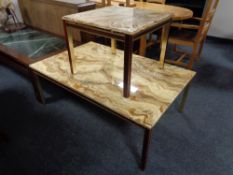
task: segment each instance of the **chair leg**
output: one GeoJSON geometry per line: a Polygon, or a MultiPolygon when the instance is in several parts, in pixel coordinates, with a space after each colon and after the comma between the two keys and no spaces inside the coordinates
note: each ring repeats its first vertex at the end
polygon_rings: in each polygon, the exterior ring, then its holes
{"type": "Polygon", "coordinates": [[[197,61],[199,59],[203,49],[203,44],[204,46],[205,39],[203,39],[202,42],[201,42],[199,47],[197,61]]]}
{"type": "Polygon", "coordinates": [[[187,66],[188,69],[192,69],[193,65],[194,62],[198,55],[198,44],[195,44],[193,48],[193,49],[189,62],[187,66]]]}
{"type": "Polygon", "coordinates": [[[144,56],[145,56],[146,50],[147,40],[146,39],[146,35],[145,35],[141,37],[140,40],[140,44],[139,48],[140,46],[139,51],[139,55],[144,56]]]}

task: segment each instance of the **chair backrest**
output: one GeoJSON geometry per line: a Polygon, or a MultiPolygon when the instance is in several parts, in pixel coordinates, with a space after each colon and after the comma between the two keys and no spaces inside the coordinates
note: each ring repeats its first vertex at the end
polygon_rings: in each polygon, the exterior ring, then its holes
{"type": "Polygon", "coordinates": [[[164,4],[165,4],[166,0],[147,0],[147,2],[153,3],[164,4]]]}
{"type": "Polygon", "coordinates": [[[196,39],[196,40],[200,40],[205,39],[206,36],[211,25],[212,21],[213,18],[217,8],[219,1],[220,0],[206,0],[206,3],[202,17],[202,19],[200,23],[200,27],[197,34],[196,39]]]}

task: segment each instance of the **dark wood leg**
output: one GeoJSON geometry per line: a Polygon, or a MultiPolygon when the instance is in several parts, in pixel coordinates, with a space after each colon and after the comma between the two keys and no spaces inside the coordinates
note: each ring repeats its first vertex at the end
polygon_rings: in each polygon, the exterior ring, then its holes
{"type": "Polygon", "coordinates": [[[143,145],[142,153],[141,168],[143,171],[146,169],[147,160],[149,151],[149,146],[151,142],[152,129],[145,129],[143,145]]]}
{"type": "Polygon", "coordinates": [[[39,78],[33,71],[31,71],[32,83],[34,88],[35,96],[36,94],[36,99],[37,99],[39,103],[44,104],[45,104],[45,98],[44,100],[43,92],[39,78]]]}
{"type": "Polygon", "coordinates": [[[181,102],[179,108],[179,112],[182,113],[184,109],[184,108],[187,98],[190,85],[188,84],[185,88],[183,94],[181,102]]]}
{"type": "Polygon", "coordinates": [[[132,60],[133,44],[133,40],[132,36],[126,35],[125,38],[124,56],[124,83],[123,96],[127,98],[128,97],[130,96],[131,77],[131,72],[132,60]]]}

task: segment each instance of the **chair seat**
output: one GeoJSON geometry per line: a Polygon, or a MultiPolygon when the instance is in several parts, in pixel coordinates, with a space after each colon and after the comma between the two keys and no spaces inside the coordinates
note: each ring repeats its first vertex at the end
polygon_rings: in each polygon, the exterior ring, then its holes
{"type": "Polygon", "coordinates": [[[173,44],[184,45],[188,45],[193,46],[195,41],[195,38],[197,33],[195,31],[182,29],[178,29],[173,31],[170,33],[169,39],[169,43],[173,44]]]}

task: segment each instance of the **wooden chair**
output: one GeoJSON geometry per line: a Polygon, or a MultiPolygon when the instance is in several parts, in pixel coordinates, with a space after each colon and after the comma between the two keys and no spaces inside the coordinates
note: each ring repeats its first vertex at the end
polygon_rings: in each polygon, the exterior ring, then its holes
{"type": "Polygon", "coordinates": [[[200,57],[207,34],[209,29],[216,10],[219,0],[207,0],[203,14],[201,18],[192,18],[199,21],[199,25],[186,24],[182,23],[174,23],[173,22],[172,27],[179,29],[172,34],[172,32],[169,37],[168,43],[173,45],[173,51],[176,53],[181,54],[181,55],[178,59],[174,60],[166,60],[166,62],[177,65],[185,67],[189,69],[192,69],[193,64],[195,60],[196,60],[200,57]],[[188,46],[192,48],[192,52],[190,53],[182,51],[177,51],[177,46],[188,46]],[[187,64],[184,61],[184,57],[185,59],[187,55],[189,59],[187,64]]]}
{"type": "MultiPolygon", "coordinates": [[[[146,44],[146,48],[153,46],[157,41],[157,43],[160,43],[160,38],[162,34],[162,31],[160,30],[153,33],[150,33],[149,36],[148,40],[146,44]],[[153,35],[156,34],[157,36],[157,37],[156,41],[153,39],[153,35]]],[[[146,2],[160,4],[165,4],[166,2],[166,0],[146,0],[146,2]]],[[[142,53],[140,54],[144,56],[144,53],[142,53]]]]}

